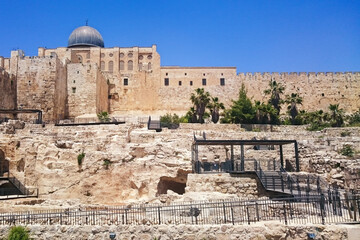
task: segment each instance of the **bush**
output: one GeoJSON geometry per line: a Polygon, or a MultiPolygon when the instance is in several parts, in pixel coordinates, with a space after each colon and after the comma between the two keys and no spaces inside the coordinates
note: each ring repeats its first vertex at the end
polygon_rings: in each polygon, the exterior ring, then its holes
{"type": "Polygon", "coordinates": [[[352,157],[354,156],[354,150],[352,146],[348,144],[344,144],[346,145],[343,145],[343,147],[340,152],[343,156],[352,157]]]}
{"type": "Polygon", "coordinates": [[[78,164],[79,166],[82,165],[83,160],[85,156],[85,155],[84,151],[83,153],[79,154],[77,158],[78,164]]]}
{"type": "Polygon", "coordinates": [[[108,169],[111,164],[111,161],[108,159],[104,159],[103,162],[104,167],[105,165],[105,169],[108,169]]]}
{"type": "Polygon", "coordinates": [[[187,116],[184,116],[180,117],[176,114],[167,113],[166,115],[160,117],[160,120],[162,127],[174,128],[178,128],[179,127],[179,123],[187,123],[188,121],[188,120],[187,116]]]}
{"type": "Polygon", "coordinates": [[[26,240],[30,239],[29,232],[29,230],[22,226],[13,226],[10,230],[8,237],[8,240],[26,240]]]}
{"type": "Polygon", "coordinates": [[[99,113],[98,112],[97,116],[100,122],[110,122],[110,118],[108,112],[104,111],[99,113]]]}

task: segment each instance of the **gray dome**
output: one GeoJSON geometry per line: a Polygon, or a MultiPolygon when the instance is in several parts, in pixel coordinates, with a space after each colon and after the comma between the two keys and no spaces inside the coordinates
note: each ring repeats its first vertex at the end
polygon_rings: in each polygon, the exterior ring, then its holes
{"type": "Polygon", "coordinates": [[[76,28],[71,34],[68,40],[68,47],[104,47],[104,42],[102,37],[100,33],[95,29],[91,27],[87,26],[83,26],[76,28]]]}

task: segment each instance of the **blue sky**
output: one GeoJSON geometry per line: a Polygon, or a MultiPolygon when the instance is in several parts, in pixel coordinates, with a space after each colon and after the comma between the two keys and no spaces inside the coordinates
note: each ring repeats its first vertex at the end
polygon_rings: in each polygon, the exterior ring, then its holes
{"type": "Polygon", "coordinates": [[[26,55],[37,55],[37,47],[54,48],[67,45],[67,40],[73,29],[84,24],[87,18],[90,26],[95,28],[102,34],[106,47],[150,46],[155,43],[161,56],[161,65],[166,66],[170,65],[189,66],[236,66],[238,72],[305,72],[360,71],[360,0],[324,1],[290,0],[284,1],[280,0],[218,1],[209,0],[155,1],[138,1],[134,0],[120,1],[82,1],[78,0],[40,1],[0,0],[1,31],[0,36],[0,56],[9,57],[11,49],[24,49],[26,55]]]}

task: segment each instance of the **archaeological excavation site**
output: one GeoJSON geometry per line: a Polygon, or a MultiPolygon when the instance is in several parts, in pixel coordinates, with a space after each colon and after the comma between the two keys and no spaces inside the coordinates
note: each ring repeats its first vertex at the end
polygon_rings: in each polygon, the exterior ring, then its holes
{"type": "Polygon", "coordinates": [[[360,233],[360,72],[330,73],[238,73],[236,67],[185,67],[161,66],[157,46],[145,47],[105,48],[103,38],[97,30],[87,25],[75,29],[69,37],[68,46],[51,49],[40,47],[37,56],[26,56],[22,50],[12,50],[10,58],[0,58],[0,238],[5,237],[14,226],[22,228],[34,239],[139,239],[144,240],[201,239],[359,239],[360,233]]]}

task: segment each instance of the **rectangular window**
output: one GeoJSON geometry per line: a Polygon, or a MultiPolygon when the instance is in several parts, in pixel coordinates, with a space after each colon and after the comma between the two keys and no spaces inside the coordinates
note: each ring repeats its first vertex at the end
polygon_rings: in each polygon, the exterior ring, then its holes
{"type": "Polygon", "coordinates": [[[193,81],[190,81],[190,86],[194,85],[193,84],[193,81]]]}
{"type": "Polygon", "coordinates": [[[183,85],[182,84],[182,81],[179,81],[179,86],[183,85]]]}
{"type": "Polygon", "coordinates": [[[220,85],[223,86],[225,85],[225,78],[220,78],[220,85]]]}
{"type": "Polygon", "coordinates": [[[124,78],[124,86],[127,86],[128,84],[128,78],[124,78]]]}
{"type": "Polygon", "coordinates": [[[206,86],[206,79],[202,79],[202,85],[205,86],[206,86]]]}
{"type": "Polygon", "coordinates": [[[167,86],[169,85],[169,78],[165,78],[164,81],[164,85],[167,86]]]}
{"type": "Polygon", "coordinates": [[[72,89],[72,93],[76,93],[76,88],[74,86],[72,89]]]}

